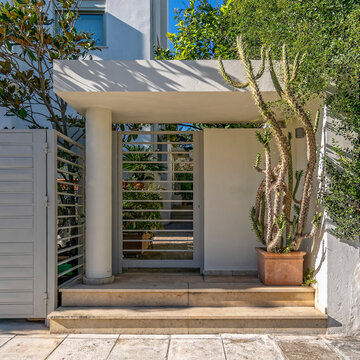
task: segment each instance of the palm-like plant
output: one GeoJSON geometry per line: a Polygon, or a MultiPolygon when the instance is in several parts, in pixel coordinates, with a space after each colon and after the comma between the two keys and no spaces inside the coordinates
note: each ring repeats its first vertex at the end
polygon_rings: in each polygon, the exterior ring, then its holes
{"type": "Polygon", "coordinates": [[[134,172],[131,177],[132,179],[140,181],[147,180],[154,180],[155,178],[154,173],[162,171],[166,168],[163,164],[156,163],[152,163],[158,160],[155,154],[151,152],[151,148],[147,148],[143,146],[137,145],[127,145],[123,148],[127,151],[123,151],[123,169],[127,171],[134,172]]]}

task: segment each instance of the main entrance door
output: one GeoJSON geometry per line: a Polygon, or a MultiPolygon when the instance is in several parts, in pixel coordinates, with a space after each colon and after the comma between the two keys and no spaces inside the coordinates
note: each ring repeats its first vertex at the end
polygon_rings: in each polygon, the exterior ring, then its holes
{"type": "Polygon", "coordinates": [[[117,186],[118,190],[117,227],[118,249],[115,249],[119,255],[118,270],[122,268],[201,268],[201,239],[199,186],[200,166],[200,132],[196,131],[180,132],[176,131],[158,131],[128,132],[117,132],[117,186]]]}

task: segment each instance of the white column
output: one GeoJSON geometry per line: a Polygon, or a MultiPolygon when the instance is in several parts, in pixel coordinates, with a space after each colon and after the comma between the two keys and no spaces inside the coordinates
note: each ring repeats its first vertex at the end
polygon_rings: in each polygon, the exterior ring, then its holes
{"type": "Polygon", "coordinates": [[[112,274],[112,236],[111,232],[112,226],[112,123],[112,114],[110,110],[99,108],[89,108],[86,113],[86,267],[84,283],[89,284],[104,284],[112,282],[114,278],[112,274]]]}

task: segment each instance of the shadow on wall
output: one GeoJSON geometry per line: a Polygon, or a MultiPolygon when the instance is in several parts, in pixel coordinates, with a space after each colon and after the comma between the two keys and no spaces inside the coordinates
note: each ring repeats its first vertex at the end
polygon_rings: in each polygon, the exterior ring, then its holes
{"type": "Polygon", "coordinates": [[[145,53],[144,35],[139,31],[106,11],[104,20],[106,28],[104,38],[106,42],[102,51],[96,51],[91,54],[97,59],[108,60],[114,60],[118,59],[125,60],[134,60],[143,59],[149,57],[145,53]]]}
{"type": "Polygon", "coordinates": [[[321,226],[315,238],[311,239],[304,240],[304,249],[307,254],[305,258],[304,265],[304,270],[315,268],[315,277],[319,273],[326,259],[326,252],[327,250],[324,243],[323,239],[326,233],[326,221],[327,220],[323,219],[321,226]]]}
{"type": "Polygon", "coordinates": [[[343,326],[344,325],[329,315],[328,316],[327,324],[328,328],[338,328],[343,326]]]}

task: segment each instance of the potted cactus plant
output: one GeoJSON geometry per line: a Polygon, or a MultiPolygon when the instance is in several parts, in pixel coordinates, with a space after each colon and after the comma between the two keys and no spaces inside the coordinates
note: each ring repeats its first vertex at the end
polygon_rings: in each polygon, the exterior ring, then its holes
{"type": "Polygon", "coordinates": [[[304,56],[297,55],[290,66],[285,44],[282,50],[281,71],[282,79],[279,78],[273,62],[270,49],[261,49],[261,65],[256,74],[247,53],[246,46],[241,36],[237,38],[238,55],[243,64],[247,77],[247,81],[242,83],[231,78],[225,69],[221,58],[219,58],[219,70],[225,81],[235,88],[240,89],[250,86],[255,103],[259,110],[264,124],[262,131],[256,133],[257,138],[264,148],[264,164],[262,168],[262,154],[258,152],[255,163],[255,169],[264,175],[257,192],[254,206],[251,210],[251,218],[253,230],[263,246],[256,249],[258,256],[258,271],[260,280],[267,285],[301,285],[303,278],[303,259],[305,252],[299,250],[302,240],[315,236],[322,215],[316,212],[313,218],[311,230],[306,233],[306,226],[308,220],[313,189],[314,172],[316,167],[317,146],[315,137],[320,115],[319,110],[313,120],[304,107],[305,102],[295,85],[298,81],[299,72],[304,56]],[[283,121],[274,110],[275,106],[281,104],[292,121],[298,121],[304,130],[307,152],[306,156],[307,162],[305,170],[299,170],[294,172],[292,159],[291,136],[287,129],[282,126],[283,121]],[[258,82],[264,72],[267,63],[271,77],[279,98],[276,102],[266,102],[259,89],[258,82]],[[273,164],[272,150],[275,146],[280,159],[277,164],[273,164]],[[297,192],[301,189],[301,198],[297,200],[297,192]]]}

